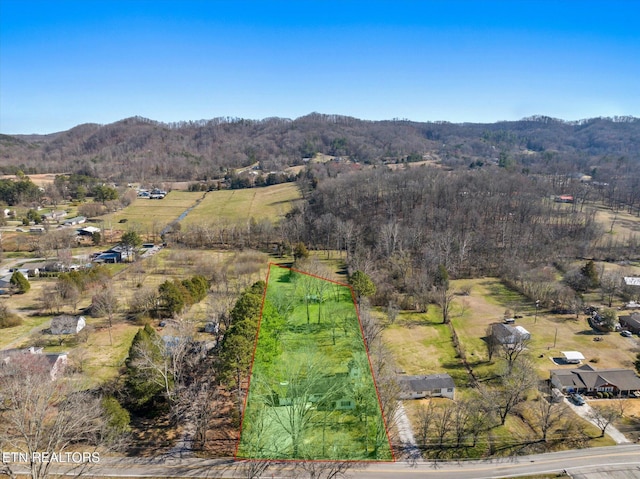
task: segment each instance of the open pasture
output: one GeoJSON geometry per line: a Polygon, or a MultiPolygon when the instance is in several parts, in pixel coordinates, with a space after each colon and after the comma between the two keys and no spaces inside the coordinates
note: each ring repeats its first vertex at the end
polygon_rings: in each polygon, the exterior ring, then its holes
{"type": "Polygon", "coordinates": [[[112,228],[126,230],[130,229],[138,230],[142,233],[146,233],[154,230],[158,233],[167,225],[173,221],[177,220],[180,215],[195,204],[198,199],[202,198],[203,194],[202,192],[171,191],[163,200],[155,200],[140,198],[136,198],[131,205],[117,212],[100,217],[99,221],[104,221],[105,228],[112,228]],[[126,223],[118,223],[126,219],[126,223]]]}
{"type": "Polygon", "coordinates": [[[186,217],[182,222],[184,225],[205,223],[223,220],[229,222],[244,223],[253,218],[257,221],[266,218],[274,221],[282,217],[291,210],[293,202],[301,198],[298,187],[293,183],[285,183],[268,187],[234,190],[209,191],[204,198],[186,217]]]}

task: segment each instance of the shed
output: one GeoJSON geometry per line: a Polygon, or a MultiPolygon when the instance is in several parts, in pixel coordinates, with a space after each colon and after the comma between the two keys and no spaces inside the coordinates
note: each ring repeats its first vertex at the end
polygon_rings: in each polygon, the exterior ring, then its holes
{"type": "Polygon", "coordinates": [[[562,353],[565,358],[565,361],[570,364],[578,364],[582,361],[586,359],[585,358],[582,353],[581,353],[577,351],[563,351],[562,353]]]}

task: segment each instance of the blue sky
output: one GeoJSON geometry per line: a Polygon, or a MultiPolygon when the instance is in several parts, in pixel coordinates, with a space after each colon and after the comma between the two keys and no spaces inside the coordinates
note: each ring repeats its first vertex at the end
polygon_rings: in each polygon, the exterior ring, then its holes
{"type": "Polygon", "coordinates": [[[293,118],[313,112],[348,115],[371,120],[405,118],[418,121],[491,122],[541,114],[570,120],[599,116],[640,115],[640,1],[452,1],[349,1],[322,1],[112,0],[54,1],[0,0],[0,133],[47,133],[64,130],[82,123],[108,123],[136,115],[167,122],[228,116],[258,119],[274,116],[293,118]]]}

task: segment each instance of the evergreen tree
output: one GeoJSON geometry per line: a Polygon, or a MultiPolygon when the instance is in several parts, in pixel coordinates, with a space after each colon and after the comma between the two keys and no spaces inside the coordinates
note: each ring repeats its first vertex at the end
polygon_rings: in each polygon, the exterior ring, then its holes
{"type": "Polygon", "coordinates": [[[30,290],[30,284],[28,280],[24,276],[21,272],[15,271],[12,275],[10,280],[10,284],[16,289],[18,294],[24,294],[30,290]]]}
{"type": "Polygon", "coordinates": [[[368,275],[362,271],[358,270],[353,273],[349,279],[349,283],[352,287],[358,299],[364,296],[366,297],[374,295],[376,292],[376,286],[368,275]]]}
{"type": "Polygon", "coordinates": [[[128,356],[125,362],[126,366],[126,377],[125,384],[131,402],[135,410],[148,411],[154,409],[161,400],[163,389],[161,383],[153,378],[154,371],[147,368],[139,368],[138,363],[142,356],[146,354],[155,357],[159,357],[163,354],[158,345],[160,338],[154,329],[148,323],[143,328],[139,329],[132,341],[128,356]]]}
{"type": "Polygon", "coordinates": [[[182,312],[186,306],[190,303],[191,298],[186,288],[179,282],[167,280],[159,286],[159,297],[162,309],[170,316],[182,312]]]}
{"type": "Polygon", "coordinates": [[[443,264],[439,265],[435,275],[434,281],[434,285],[438,288],[442,288],[446,290],[449,288],[449,276],[447,270],[443,264]]]}
{"type": "Polygon", "coordinates": [[[259,281],[243,293],[236,303],[230,314],[231,320],[231,325],[225,335],[222,343],[219,357],[221,377],[228,387],[237,389],[238,397],[238,407],[242,406],[243,382],[249,373],[262,305],[262,297],[265,286],[264,281],[259,281]]]}
{"type": "Polygon", "coordinates": [[[581,270],[581,274],[588,280],[589,286],[591,288],[596,288],[599,284],[599,277],[594,261],[590,259],[584,266],[581,270]]]}
{"type": "Polygon", "coordinates": [[[304,243],[300,242],[295,245],[293,250],[294,260],[305,259],[309,257],[309,252],[304,243]]]}

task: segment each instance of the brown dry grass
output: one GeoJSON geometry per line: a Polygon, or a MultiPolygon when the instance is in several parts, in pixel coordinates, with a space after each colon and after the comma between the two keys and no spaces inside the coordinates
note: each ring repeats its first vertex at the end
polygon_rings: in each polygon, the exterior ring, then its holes
{"type": "Polygon", "coordinates": [[[596,208],[596,220],[601,223],[605,231],[617,237],[623,238],[627,238],[631,235],[640,235],[640,217],[632,215],[622,210],[616,213],[613,210],[602,205],[598,205],[596,208]],[[613,224],[613,230],[610,229],[613,224]]]}
{"type": "MultiPolygon", "coordinates": [[[[44,187],[49,184],[53,183],[57,174],[31,174],[27,175],[34,184],[44,187]]],[[[1,175],[0,179],[17,179],[16,175],[1,175]]]]}
{"type": "MultiPolygon", "coordinates": [[[[606,334],[600,342],[593,341],[594,336],[583,314],[576,320],[574,315],[556,315],[540,310],[536,321],[534,305],[519,294],[509,290],[497,279],[493,278],[462,281],[473,285],[470,296],[458,299],[467,301],[468,310],[464,317],[454,317],[453,323],[470,361],[475,361],[481,371],[487,359],[486,345],[482,339],[489,324],[501,321],[506,308],[518,310],[524,317],[515,322],[524,327],[531,333],[532,339],[528,349],[539,370],[541,377],[548,378],[548,370],[567,366],[559,366],[550,359],[561,356],[561,351],[579,350],[597,368],[631,368],[637,345],[637,340],[633,338],[625,338],[616,333],[606,334]]],[[[454,288],[458,286],[458,282],[453,282],[454,288]]]]}

